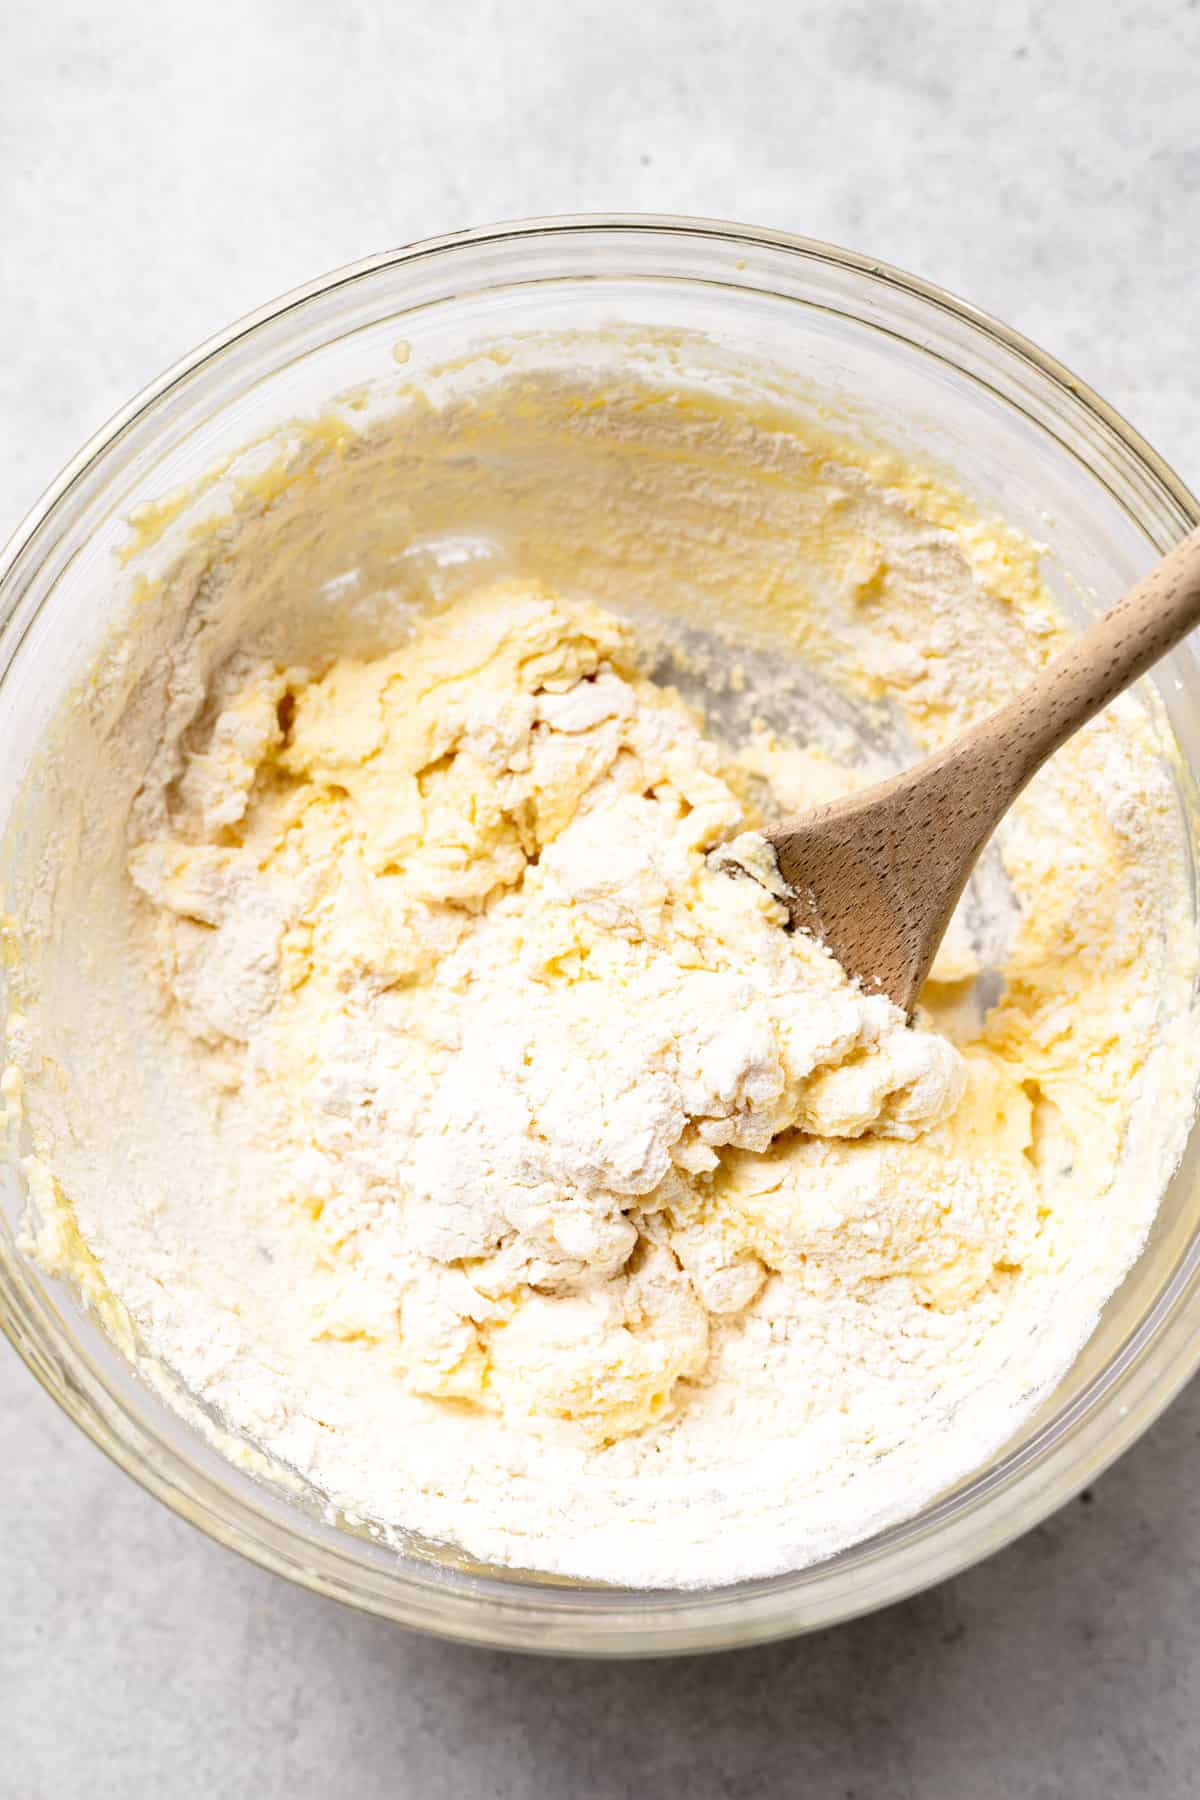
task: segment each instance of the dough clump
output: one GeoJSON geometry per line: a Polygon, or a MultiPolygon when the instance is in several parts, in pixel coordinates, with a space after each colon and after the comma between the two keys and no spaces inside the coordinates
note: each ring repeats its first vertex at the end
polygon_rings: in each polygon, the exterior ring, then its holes
{"type": "MultiPolygon", "coordinates": [[[[773,1274],[910,1276],[933,1306],[970,1298],[1018,1250],[1031,1183],[1002,1158],[979,1164],[950,1128],[971,1073],[963,1055],[880,996],[865,995],[816,941],[784,930],[786,911],[764,886],[711,866],[708,851],[756,824],[714,745],[679,696],[639,674],[630,630],[612,614],[527,584],[501,583],[448,606],[392,655],[310,671],[236,658],[220,675],[170,791],[167,826],[132,850],[131,875],[155,911],[157,960],[169,1002],[206,1061],[210,1083],[251,1109],[279,1172],[281,1202],[310,1241],[312,1338],[382,1343],[410,1391],[612,1443],[671,1412],[682,1384],[705,1378],[713,1318],[741,1313],[773,1274]]],[[[997,1076],[978,1058],[972,1086],[987,1095],[997,1076]]]]}

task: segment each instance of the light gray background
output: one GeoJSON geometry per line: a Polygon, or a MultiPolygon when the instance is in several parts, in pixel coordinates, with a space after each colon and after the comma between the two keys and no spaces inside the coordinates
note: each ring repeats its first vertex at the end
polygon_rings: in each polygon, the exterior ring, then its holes
{"type": "MultiPolygon", "coordinates": [[[[1200,11],[1195,0],[1061,0],[1053,4],[641,0],[105,0],[0,0],[0,529],[6,531],[88,433],[163,366],[239,313],[331,266],[413,238],[499,218],[571,210],[670,210],[741,218],[840,241],[930,276],[1021,327],[1096,384],[1194,484],[1200,479],[1200,11]]],[[[809,1795],[854,1800],[1194,1795],[1200,1743],[1200,1385],[1094,1491],[988,1565],[889,1613],[780,1648],[668,1664],[550,1664],[423,1641],[293,1590],[214,1547],[139,1491],[68,1426],[11,1354],[0,1357],[0,1791],[6,1796],[227,1796],[585,1797],[809,1795]]]]}

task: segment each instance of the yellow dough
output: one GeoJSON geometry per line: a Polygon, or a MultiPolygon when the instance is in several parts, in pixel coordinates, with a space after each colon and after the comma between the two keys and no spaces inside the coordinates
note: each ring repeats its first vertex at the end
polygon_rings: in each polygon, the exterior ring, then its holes
{"type": "Polygon", "coordinates": [[[700,400],[504,376],[487,404],[411,412],[350,442],[328,429],[194,541],[101,658],[48,753],[11,894],[15,997],[3,1097],[31,1188],[27,1247],[76,1282],[124,1349],[217,1443],[397,1543],[411,1533],[494,1563],[645,1585],[716,1583],[797,1567],[904,1517],[992,1455],[1064,1373],[1141,1245],[1190,1118],[1196,1059],[1187,1021],[1194,955],[1170,736],[1155,705],[1129,695],[1069,744],[1021,797],[954,920],[911,1028],[887,999],[862,993],[816,941],[788,930],[762,828],[784,812],[858,787],[981,716],[1051,656],[1067,630],[1041,584],[1036,550],[925,472],[811,429],[756,422],[700,400]],[[741,874],[710,854],[735,839],[741,874]],[[82,810],[69,775],[91,770],[82,810]]]}
{"type": "MultiPolygon", "coordinates": [[[[171,836],[141,843],[130,860],[135,883],[159,908],[161,969],[181,1016],[225,1084],[252,1087],[263,1130],[308,1177],[291,1195],[299,1216],[319,1220],[313,1251],[339,1296],[333,1324],[326,1290],[314,1300],[314,1331],[388,1342],[415,1391],[575,1423],[601,1441],[639,1429],[671,1408],[677,1381],[704,1373],[710,1313],[738,1311],[795,1256],[717,1174],[727,1148],[760,1158],[776,1138],[837,1139],[820,1191],[879,1182],[879,1163],[863,1135],[911,1141],[954,1110],[965,1080],[960,1057],[880,997],[865,997],[813,939],[784,933],[785,909],[760,886],[709,867],[705,853],[746,822],[715,752],[679,701],[636,674],[631,631],[602,610],[514,584],[457,603],[394,655],[364,663],[339,659],[317,680],[273,668],[255,670],[224,703],[181,775],[171,836]],[[386,1282],[360,1316],[343,1294],[378,1251],[361,1244],[379,1205],[395,1212],[386,1282]]],[[[875,1246],[880,1270],[969,1291],[1017,1257],[1033,1189],[1005,1170],[949,1223],[942,1217],[960,1171],[956,1141],[900,1162],[931,1194],[905,1230],[875,1246]]],[[[796,1247],[810,1232],[801,1173],[787,1184],[796,1247]]],[[[818,1194],[815,1226],[832,1223],[818,1194]]]]}

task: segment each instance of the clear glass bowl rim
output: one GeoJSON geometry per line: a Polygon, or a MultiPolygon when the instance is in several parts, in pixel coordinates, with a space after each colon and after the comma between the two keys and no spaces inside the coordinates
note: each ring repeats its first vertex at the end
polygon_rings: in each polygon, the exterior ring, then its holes
{"type": "MultiPolygon", "coordinates": [[[[95,1367],[64,1369],[38,1346],[18,1315],[15,1289],[0,1281],[0,1329],[66,1415],[141,1486],[216,1541],[302,1586],[402,1624],[476,1644],[555,1654],[647,1656],[749,1645],[840,1622],[903,1598],[992,1554],[1077,1494],[1147,1429],[1200,1365],[1200,1244],[1195,1236],[1160,1295],[1123,1350],[1078,1400],[977,1482],[878,1538],[799,1573],[729,1588],[680,1593],[561,1587],[447,1573],[409,1560],[386,1573],[355,1558],[353,1538],[319,1542],[303,1513],[232,1492],[130,1416],[95,1367]]],[[[642,234],[774,252],[864,278],[945,316],[1032,371],[1080,423],[1118,446],[1160,505],[1157,519],[1137,521],[1159,548],[1200,522],[1200,501],[1137,431],[1089,386],[1023,335],[940,287],[872,257],[795,234],[706,218],[651,214],[579,214],[503,222],[422,240],[338,268],[273,300],[202,343],[142,390],[85,444],[34,504],[0,552],[0,645],[21,598],[19,576],[52,541],[56,520],[84,481],[173,390],[258,329],[381,270],[488,245],[514,252],[534,240],[642,234]]]]}

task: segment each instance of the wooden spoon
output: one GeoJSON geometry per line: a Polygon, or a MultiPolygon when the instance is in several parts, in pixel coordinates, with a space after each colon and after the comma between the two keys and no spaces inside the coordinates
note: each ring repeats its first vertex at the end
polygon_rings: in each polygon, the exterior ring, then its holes
{"type": "Polygon", "coordinates": [[[913,768],[865,791],[791,818],[767,834],[785,884],[792,924],[816,934],[867,990],[884,992],[910,1014],[970,873],[999,821],[1042,764],[1072,735],[1200,623],[1200,528],[1188,536],[1031,682],[1015,699],[913,768]]]}

